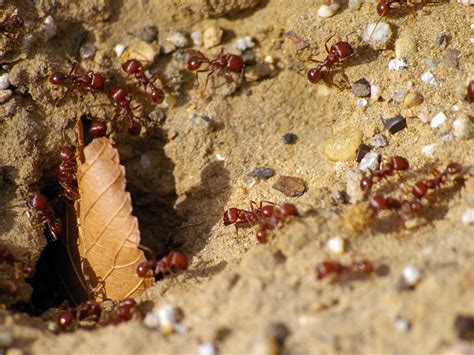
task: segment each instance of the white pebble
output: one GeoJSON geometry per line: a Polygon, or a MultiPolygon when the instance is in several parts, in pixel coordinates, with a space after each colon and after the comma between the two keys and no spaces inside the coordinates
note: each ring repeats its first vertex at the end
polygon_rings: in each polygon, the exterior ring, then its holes
{"type": "Polygon", "coordinates": [[[264,58],[264,62],[271,64],[273,64],[275,61],[273,56],[269,55],[268,55],[264,58]]]}
{"type": "Polygon", "coordinates": [[[402,272],[402,278],[406,285],[412,287],[410,286],[415,286],[419,281],[421,277],[421,271],[416,267],[412,265],[407,265],[409,266],[405,266],[402,272]]]}
{"type": "Polygon", "coordinates": [[[217,161],[225,161],[226,159],[226,157],[219,153],[216,153],[215,157],[217,161]]]}
{"type": "Polygon", "coordinates": [[[159,320],[160,325],[162,326],[173,325],[177,323],[178,322],[179,314],[179,309],[176,307],[170,304],[166,304],[160,308],[157,312],[159,320]]]}
{"type": "Polygon", "coordinates": [[[141,165],[143,169],[148,169],[151,165],[151,161],[148,155],[144,154],[142,154],[140,158],[140,165],[141,165]]]}
{"type": "Polygon", "coordinates": [[[434,143],[436,144],[432,144],[424,146],[421,150],[421,152],[425,155],[429,157],[432,157],[434,152],[436,149],[438,145],[438,144],[434,143]]]}
{"type": "Polygon", "coordinates": [[[157,329],[160,325],[160,319],[158,313],[155,311],[151,311],[147,313],[143,321],[146,327],[150,328],[151,329],[157,329]]]}
{"type": "Polygon", "coordinates": [[[344,253],[345,249],[345,244],[344,240],[340,237],[334,237],[330,239],[329,239],[326,246],[329,251],[335,254],[340,255],[344,253]]]}
{"type": "Polygon", "coordinates": [[[387,43],[390,39],[392,35],[392,31],[389,24],[384,22],[377,23],[379,24],[373,23],[369,23],[364,31],[363,36],[362,34],[362,39],[366,42],[372,41],[377,44],[383,44],[387,43]]]}
{"type": "Polygon", "coordinates": [[[190,36],[193,42],[194,46],[201,46],[203,44],[202,37],[202,33],[199,31],[193,31],[190,36]]]}
{"type": "Polygon", "coordinates": [[[348,6],[350,10],[357,10],[361,7],[362,1],[360,0],[349,0],[348,2],[348,6]]]}
{"type": "Polygon", "coordinates": [[[6,348],[12,345],[13,341],[13,338],[11,334],[5,331],[1,331],[0,334],[0,348],[6,348]]]}
{"type": "Polygon", "coordinates": [[[200,355],[215,355],[217,354],[217,350],[216,346],[212,343],[203,343],[198,346],[198,351],[200,355]]]}
{"type": "Polygon", "coordinates": [[[381,133],[377,134],[370,140],[369,145],[373,147],[374,148],[379,148],[387,146],[387,141],[385,137],[381,134],[379,134],[381,133]]]}
{"type": "Polygon", "coordinates": [[[396,319],[395,324],[395,328],[398,332],[405,333],[403,332],[408,332],[410,328],[410,323],[408,320],[399,317],[399,318],[396,319]]]}
{"type": "Polygon", "coordinates": [[[0,103],[4,103],[5,102],[11,97],[13,93],[12,90],[8,89],[4,90],[0,90],[0,103]]]}
{"type": "Polygon", "coordinates": [[[363,98],[360,98],[356,100],[356,104],[357,106],[362,108],[367,106],[368,102],[367,100],[363,98]]]}
{"type": "Polygon", "coordinates": [[[53,37],[56,33],[57,31],[57,27],[55,23],[55,21],[51,15],[48,15],[43,23],[43,27],[42,31],[45,39],[47,41],[53,37]]]}
{"type": "Polygon", "coordinates": [[[374,170],[378,169],[380,164],[380,157],[378,153],[373,151],[366,154],[359,164],[359,170],[362,172],[367,172],[369,169],[373,171],[374,170]]]}
{"type": "Polygon", "coordinates": [[[256,184],[257,182],[256,178],[248,176],[244,178],[244,183],[247,189],[251,190],[256,184]]]}
{"type": "Polygon", "coordinates": [[[248,49],[251,49],[255,47],[255,43],[252,37],[250,36],[247,36],[237,39],[234,45],[234,47],[238,50],[242,52],[248,49]]]}
{"type": "Polygon", "coordinates": [[[474,208],[470,208],[464,212],[461,219],[463,224],[467,225],[472,224],[474,223],[474,208]]]}
{"type": "Polygon", "coordinates": [[[439,128],[441,126],[445,123],[447,119],[446,115],[442,112],[440,112],[435,115],[435,116],[432,117],[430,124],[433,129],[439,128]]]}
{"type": "Polygon", "coordinates": [[[424,82],[430,85],[435,86],[437,85],[437,82],[435,78],[432,73],[428,71],[428,72],[423,73],[420,79],[424,82]]]}
{"type": "Polygon", "coordinates": [[[371,100],[376,101],[380,98],[381,94],[381,89],[378,85],[372,84],[371,85],[371,90],[370,88],[371,97],[370,95],[371,100]]]}
{"type": "Polygon", "coordinates": [[[388,65],[388,69],[391,71],[399,71],[408,68],[408,63],[402,59],[393,59],[389,61],[388,65]]]}
{"type": "Polygon", "coordinates": [[[332,4],[328,5],[322,5],[318,10],[318,16],[324,18],[326,18],[331,17],[335,15],[340,6],[338,2],[333,2],[332,4]]]}
{"type": "Polygon", "coordinates": [[[393,100],[400,103],[404,100],[405,96],[406,96],[407,90],[406,88],[399,88],[395,89],[392,95],[393,100]]]}
{"type": "Polygon", "coordinates": [[[459,117],[454,121],[452,126],[453,128],[453,133],[456,138],[461,139],[469,139],[472,135],[472,122],[466,117],[459,117]]]}
{"type": "Polygon", "coordinates": [[[117,44],[114,48],[114,50],[117,56],[118,57],[120,58],[126,49],[127,47],[123,44],[117,44]]]}
{"type": "Polygon", "coordinates": [[[474,5],[474,0],[458,0],[458,2],[465,6],[467,6],[474,5]]]}
{"type": "Polygon", "coordinates": [[[94,44],[90,42],[86,42],[88,43],[84,43],[80,48],[79,53],[81,58],[84,59],[91,59],[94,55],[96,51],[96,48],[94,44]]]}
{"type": "Polygon", "coordinates": [[[175,45],[176,47],[181,48],[186,47],[189,43],[188,39],[184,33],[178,32],[172,32],[166,39],[167,39],[167,41],[175,45]]]}
{"type": "Polygon", "coordinates": [[[4,90],[8,88],[10,85],[9,78],[9,74],[7,73],[5,73],[0,76],[0,90],[4,90]]]}

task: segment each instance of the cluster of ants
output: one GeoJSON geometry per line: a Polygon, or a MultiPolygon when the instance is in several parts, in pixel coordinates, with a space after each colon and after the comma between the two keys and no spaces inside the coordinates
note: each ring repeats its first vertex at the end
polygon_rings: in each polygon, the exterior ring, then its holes
{"type": "Polygon", "coordinates": [[[268,231],[275,229],[278,226],[287,223],[291,218],[299,216],[299,213],[295,205],[289,203],[285,203],[280,206],[268,201],[261,201],[258,206],[256,202],[252,201],[250,203],[250,210],[247,210],[235,208],[229,208],[224,213],[223,220],[225,226],[233,224],[235,225],[236,231],[238,234],[238,228],[244,226],[251,226],[258,225],[259,227],[256,234],[257,241],[263,244],[268,243],[268,231]],[[266,206],[262,204],[267,203],[266,206]]]}

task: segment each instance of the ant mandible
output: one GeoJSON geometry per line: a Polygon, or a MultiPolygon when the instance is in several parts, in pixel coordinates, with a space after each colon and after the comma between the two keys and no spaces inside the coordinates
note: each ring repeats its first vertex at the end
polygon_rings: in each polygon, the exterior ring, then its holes
{"type": "Polygon", "coordinates": [[[165,95],[162,89],[156,87],[152,81],[146,76],[144,68],[141,62],[135,59],[130,59],[125,62],[122,66],[123,70],[130,75],[134,75],[140,85],[142,85],[146,93],[148,88],[153,101],[157,103],[161,103],[164,101],[165,95]]]}
{"type": "Polygon", "coordinates": [[[207,85],[209,78],[214,72],[218,70],[228,75],[235,73],[239,73],[241,78],[243,76],[244,68],[244,63],[241,57],[237,55],[229,53],[224,53],[222,48],[217,57],[211,60],[205,56],[202,52],[196,51],[194,55],[189,58],[187,65],[188,70],[196,72],[196,76],[201,72],[208,72],[206,79],[205,88],[207,85]],[[203,64],[209,64],[205,69],[200,69],[203,64]]]}
{"type": "Polygon", "coordinates": [[[9,38],[10,38],[9,34],[13,34],[14,33],[18,30],[23,27],[24,23],[23,18],[15,12],[18,11],[15,9],[12,13],[8,14],[1,22],[0,20],[0,33],[5,36],[9,38]]]}

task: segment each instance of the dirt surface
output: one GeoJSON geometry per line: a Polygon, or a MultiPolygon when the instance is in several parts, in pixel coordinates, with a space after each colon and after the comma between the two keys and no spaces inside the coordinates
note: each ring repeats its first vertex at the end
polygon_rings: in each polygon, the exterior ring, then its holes
{"type": "MultiPolygon", "coordinates": [[[[431,195],[422,212],[428,224],[408,231],[395,213],[382,213],[356,233],[347,226],[347,217],[354,205],[332,198],[345,189],[348,172],[358,167],[356,161],[332,162],[323,155],[325,144],[338,131],[346,127],[361,130],[365,143],[381,132],[389,144],[376,150],[388,156],[400,155],[410,160],[410,169],[401,181],[395,175],[382,191],[401,194],[404,188],[455,161],[467,166],[474,164],[473,139],[459,139],[450,134],[453,120],[472,115],[473,105],[465,100],[466,85],[474,76],[474,54],[468,31],[473,9],[451,1],[413,7],[414,16],[401,8],[386,19],[394,34],[385,49],[374,50],[360,39],[367,23],[378,20],[374,4],[364,2],[359,10],[352,11],[345,2],[332,18],[319,18],[315,1],[203,1],[125,1],[87,0],[79,3],[62,1],[36,3],[21,1],[15,5],[26,22],[18,40],[1,37],[3,67],[14,89],[12,97],[0,105],[0,205],[0,234],[3,242],[17,258],[35,265],[48,242],[40,217],[24,203],[36,191],[53,194],[54,172],[59,162],[59,149],[67,142],[74,141],[74,124],[85,111],[108,122],[112,138],[120,152],[144,244],[161,251],[170,236],[181,232],[187,239],[181,250],[190,257],[189,270],[164,278],[139,298],[158,307],[168,303],[181,307],[188,332],[166,335],[135,320],[116,326],[56,334],[48,330],[48,322],[11,309],[0,311],[0,329],[13,335],[13,348],[25,353],[116,354],[197,353],[200,344],[211,343],[223,354],[246,353],[278,354],[279,349],[271,334],[272,325],[282,322],[290,332],[282,349],[287,354],[394,354],[449,353],[459,341],[454,325],[457,314],[474,315],[474,226],[460,222],[464,213],[474,206],[474,179],[447,184],[431,195]],[[128,83],[139,106],[143,128],[140,137],[130,137],[119,123],[119,114],[104,94],[73,90],[60,99],[65,90],[49,83],[48,77],[53,70],[68,72],[83,43],[93,43],[97,50],[93,58],[80,60],[81,71],[103,72],[114,86],[128,83]],[[382,98],[361,108],[351,90],[306,81],[306,70],[314,65],[303,61],[311,54],[324,60],[326,39],[334,33],[334,41],[348,39],[356,53],[342,63],[335,76],[345,75],[349,84],[364,78],[382,88],[382,98]],[[158,35],[151,45],[162,50],[149,68],[167,83],[167,101],[157,106],[120,69],[121,61],[113,50],[118,43],[134,48],[145,26],[156,26],[158,35]],[[260,73],[250,64],[246,69],[248,80],[239,85],[217,71],[204,91],[204,73],[198,86],[185,64],[192,47],[214,57],[220,48],[237,54],[235,40],[250,35],[257,46],[246,53],[254,54],[260,73]],[[256,227],[236,229],[222,224],[222,213],[229,207],[247,208],[250,201],[294,202],[302,216],[275,230],[268,244],[259,244],[255,237],[256,227]],[[377,270],[370,277],[333,283],[315,278],[315,264],[329,259],[348,263],[364,259],[370,260],[377,270]],[[407,60],[409,67],[401,71],[388,71],[388,62],[395,57],[394,40],[408,34],[415,36],[418,51],[407,60]],[[189,34],[216,25],[225,30],[221,43],[210,49],[193,46],[189,34]],[[307,190],[301,197],[289,198],[271,187],[281,175],[303,178],[307,190]],[[425,96],[422,104],[409,110],[391,97],[398,88],[411,88],[425,96]],[[422,277],[412,289],[402,290],[398,281],[406,265],[416,265],[422,277]],[[393,135],[385,130],[379,116],[392,117],[400,113],[407,119],[407,128],[393,135]],[[311,47],[299,53],[283,33],[292,30],[306,39],[311,47]],[[337,235],[347,242],[343,255],[333,255],[326,247],[326,242],[337,235]],[[171,46],[166,38],[176,30],[188,35],[189,45],[182,49],[171,46]],[[271,167],[276,174],[268,180],[253,180],[247,175],[257,167],[271,167]],[[433,130],[428,120],[440,111],[447,115],[447,125],[433,130]],[[51,38],[47,38],[43,22],[50,14],[58,27],[51,38]],[[447,53],[454,48],[460,52],[458,66],[448,65],[447,53]],[[436,87],[419,80],[424,72],[431,71],[437,80],[436,87]],[[283,135],[289,131],[297,135],[295,144],[284,144],[283,135]],[[405,332],[396,327],[400,318],[411,325],[405,332]],[[421,148],[437,144],[428,157],[421,148]],[[439,45],[436,39],[444,33],[447,39],[439,45]],[[429,67],[435,58],[441,62],[434,68],[429,67]]],[[[22,291],[13,299],[2,299],[2,303],[29,302],[31,289],[18,279],[22,291]]],[[[7,1],[1,14],[11,13],[15,6],[7,1]]],[[[467,344],[463,351],[474,352],[467,344]]]]}

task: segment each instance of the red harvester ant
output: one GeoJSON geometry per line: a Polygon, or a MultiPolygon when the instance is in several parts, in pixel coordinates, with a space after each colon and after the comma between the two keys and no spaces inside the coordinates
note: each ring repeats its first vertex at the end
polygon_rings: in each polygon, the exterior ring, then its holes
{"type": "Polygon", "coordinates": [[[208,72],[206,79],[205,86],[206,88],[210,76],[216,71],[218,70],[228,75],[234,73],[240,73],[240,77],[244,76],[243,75],[244,69],[244,63],[241,57],[237,55],[228,53],[223,53],[223,49],[221,49],[218,55],[215,59],[211,60],[202,53],[200,51],[196,51],[194,55],[189,58],[187,65],[188,70],[196,72],[196,76],[201,72],[208,72]],[[205,69],[200,69],[202,64],[209,64],[205,69]]]}
{"type": "Polygon", "coordinates": [[[105,123],[101,121],[93,120],[90,127],[89,132],[89,133],[92,138],[99,138],[105,136],[107,132],[107,127],[105,123]]]}
{"type": "Polygon", "coordinates": [[[47,197],[41,194],[36,194],[30,199],[32,200],[27,201],[27,205],[31,208],[35,210],[43,216],[44,221],[47,225],[50,232],[55,240],[57,240],[58,236],[62,231],[62,224],[61,219],[55,217],[53,209],[48,201],[47,197]]]}
{"type": "Polygon", "coordinates": [[[61,162],[59,166],[56,174],[58,178],[60,184],[63,188],[62,196],[71,201],[76,201],[79,197],[77,189],[77,184],[76,173],[77,167],[76,160],[75,148],[71,146],[66,146],[61,149],[60,154],[60,158],[61,162]]]}
{"type": "Polygon", "coordinates": [[[377,182],[392,175],[396,172],[404,171],[409,169],[409,163],[407,159],[398,155],[393,157],[384,157],[383,162],[382,160],[381,168],[370,172],[368,176],[363,177],[360,182],[360,187],[362,191],[367,192],[373,187],[374,179],[378,179],[377,182]]]}
{"type": "Polygon", "coordinates": [[[153,101],[157,103],[161,103],[164,101],[165,95],[164,91],[161,89],[156,87],[152,81],[146,76],[144,68],[141,62],[135,59],[130,59],[125,62],[122,66],[123,70],[130,75],[134,75],[140,85],[142,85],[145,91],[150,88],[150,93],[153,101]]]}
{"type": "Polygon", "coordinates": [[[467,86],[466,93],[466,97],[468,102],[474,102],[474,80],[471,80],[467,86]]]}
{"type": "Polygon", "coordinates": [[[153,258],[150,260],[140,263],[137,267],[136,272],[138,277],[143,278],[150,276],[149,274],[151,270],[154,276],[161,278],[166,274],[170,273],[174,270],[186,270],[188,267],[188,259],[186,255],[180,252],[172,251],[160,259],[153,258]]]}
{"type": "Polygon", "coordinates": [[[375,270],[371,262],[367,260],[363,260],[361,261],[357,261],[347,266],[337,262],[326,261],[318,263],[316,266],[316,279],[320,280],[332,274],[335,274],[334,282],[338,280],[344,274],[352,276],[365,275],[369,275],[375,270]]]}
{"type": "Polygon", "coordinates": [[[5,36],[9,38],[10,38],[9,34],[13,34],[18,30],[24,26],[24,22],[22,17],[16,13],[14,12],[18,11],[15,9],[12,13],[8,14],[1,22],[0,20],[0,33],[5,36]]]}
{"type": "Polygon", "coordinates": [[[137,136],[140,133],[141,127],[140,123],[135,120],[135,116],[133,114],[132,109],[130,105],[131,101],[131,98],[126,90],[120,87],[115,87],[110,90],[110,94],[114,103],[120,106],[123,110],[124,117],[127,121],[127,125],[128,133],[133,136],[137,136]]]}
{"type": "Polygon", "coordinates": [[[311,56],[309,60],[313,62],[322,63],[315,67],[308,70],[307,75],[309,82],[314,84],[318,83],[321,79],[321,69],[325,66],[329,73],[332,67],[341,60],[346,58],[352,55],[354,51],[353,47],[346,41],[338,42],[334,44],[329,48],[327,44],[334,35],[332,35],[326,40],[325,47],[326,51],[328,54],[323,61],[315,60],[311,56]]]}

